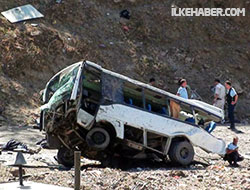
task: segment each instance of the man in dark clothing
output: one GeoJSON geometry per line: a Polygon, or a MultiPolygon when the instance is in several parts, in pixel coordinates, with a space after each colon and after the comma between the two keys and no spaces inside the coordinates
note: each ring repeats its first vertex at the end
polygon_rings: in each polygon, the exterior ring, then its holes
{"type": "Polygon", "coordinates": [[[231,85],[231,82],[230,81],[226,81],[225,84],[226,90],[227,88],[227,93],[226,98],[228,106],[228,117],[230,121],[230,128],[231,130],[235,130],[234,112],[235,107],[238,100],[238,96],[235,90],[231,85]]]}
{"type": "Polygon", "coordinates": [[[150,78],[149,83],[149,85],[153,86],[157,85],[155,84],[156,82],[155,78],[150,78]]]}
{"type": "Polygon", "coordinates": [[[244,156],[243,158],[238,152],[238,147],[237,145],[238,141],[238,137],[235,137],[233,140],[233,142],[229,144],[226,150],[226,154],[224,158],[224,160],[227,160],[231,166],[239,167],[237,166],[240,166],[236,163],[244,160],[244,156]]]}

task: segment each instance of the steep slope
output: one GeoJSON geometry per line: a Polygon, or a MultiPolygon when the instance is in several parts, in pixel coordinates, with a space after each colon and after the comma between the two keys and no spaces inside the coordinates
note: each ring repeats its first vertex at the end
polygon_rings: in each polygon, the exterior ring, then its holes
{"type": "Polygon", "coordinates": [[[0,16],[0,106],[6,110],[2,113],[10,120],[21,122],[26,122],[31,114],[35,114],[39,105],[39,91],[43,88],[50,77],[64,67],[74,62],[84,59],[93,61],[107,68],[139,80],[147,82],[150,77],[156,77],[159,87],[175,93],[177,88],[176,81],[179,77],[185,77],[192,88],[196,89],[206,102],[212,102],[210,87],[215,77],[219,77],[223,81],[230,78],[241,95],[237,108],[237,117],[242,120],[249,117],[250,97],[249,87],[250,59],[250,21],[249,16],[250,2],[246,1],[198,0],[170,0],[166,1],[119,0],[68,1],[64,0],[59,4],[54,0],[33,1],[29,0],[17,1],[1,0],[0,12],[18,6],[30,3],[46,16],[41,19],[13,24],[9,23],[4,17],[0,16]],[[246,17],[171,17],[170,12],[173,4],[179,7],[246,7],[246,17]],[[119,18],[119,12],[124,9],[128,9],[131,13],[131,19],[127,20],[119,18]],[[39,26],[31,26],[32,22],[39,26]]]}

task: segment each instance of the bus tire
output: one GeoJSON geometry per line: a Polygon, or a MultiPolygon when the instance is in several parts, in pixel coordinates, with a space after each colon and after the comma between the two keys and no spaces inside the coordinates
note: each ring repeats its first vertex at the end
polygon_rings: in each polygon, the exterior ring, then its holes
{"type": "Polygon", "coordinates": [[[64,146],[60,147],[57,153],[57,159],[58,163],[64,165],[65,167],[72,168],[74,165],[74,151],[70,150],[64,146]]]}
{"type": "Polygon", "coordinates": [[[86,137],[86,141],[89,147],[94,148],[99,150],[103,150],[107,148],[108,147],[110,143],[110,138],[111,140],[109,133],[104,128],[96,127],[94,128],[93,128],[87,133],[86,137]]]}
{"type": "Polygon", "coordinates": [[[169,157],[172,162],[180,164],[184,166],[188,165],[193,161],[194,155],[194,150],[192,144],[187,141],[182,141],[180,142],[175,142],[172,144],[171,145],[169,153],[169,157]]]}

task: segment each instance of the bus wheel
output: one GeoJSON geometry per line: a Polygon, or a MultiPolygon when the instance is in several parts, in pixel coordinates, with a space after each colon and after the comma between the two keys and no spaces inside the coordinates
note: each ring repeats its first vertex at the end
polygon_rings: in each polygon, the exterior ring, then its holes
{"type": "Polygon", "coordinates": [[[57,156],[58,163],[64,165],[66,167],[72,168],[74,165],[74,152],[63,146],[61,147],[60,147],[58,151],[57,156]]]}
{"type": "Polygon", "coordinates": [[[192,145],[187,141],[182,141],[180,142],[176,142],[171,145],[169,153],[170,160],[175,163],[176,163],[186,166],[184,165],[188,165],[193,161],[194,155],[194,150],[192,145]]]}
{"type": "Polygon", "coordinates": [[[86,141],[90,148],[91,147],[99,150],[103,150],[105,149],[109,146],[110,142],[110,136],[108,132],[103,128],[97,127],[95,127],[88,132],[86,136],[86,141]]]}

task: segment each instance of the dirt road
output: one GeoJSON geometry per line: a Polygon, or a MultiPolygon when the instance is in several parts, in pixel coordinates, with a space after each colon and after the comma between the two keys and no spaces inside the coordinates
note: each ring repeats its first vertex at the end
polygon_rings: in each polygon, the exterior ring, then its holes
{"type": "MultiPolygon", "coordinates": [[[[85,159],[83,161],[81,184],[83,189],[186,189],[198,189],[207,189],[211,190],[216,189],[230,189],[234,190],[239,189],[250,190],[250,173],[249,160],[247,159],[240,163],[241,167],[237,168],[229,167],[228,163],[222,160],[219,156],[212,154],[208,154],[196,147],[196,155],[195,160],[209,164],[209,167],[202,164],[196,164],[185,168],[181,167],[174,167],[170,164],[152,163],[135,163],[129,168],[125,170],[106,168],[102,168],[97,164],[85,159]]],[[[56,152],[51,150],[43,150],[38,154],[25,156],[29,165],[35,166],[40,168],[29,168],[25,169],[26,180],[38,181],[44,183],[55,184],[64,186],[73,187],[74,182],[73,179],[74,173],[73,169],[67,170],[57,165],[57,163],[53,158],[56,152]]],[[[37,130],[32,129],[28,127],[24,128],[12,127],[0,127],[0,143],[5,142],[12,138],[19,140],[25,143],[30,147],[35,147],[34,144],[43,137],[42,133],[37,130]]],[[[237,126],[244,133],[236,134],[225,126],[218,126],[215,130],[213,134],[229,143],[235,135],[239,136],[239,151],[243,154],[250,155],[250,126],[237,126]]],[[[15,160],[15,153],[4,152],[0,157],[0,182],[6,182],[10,180],[17,180],[18,178],[12,175],[14,168],[6,166],[10,162],[15,160]]]]}

